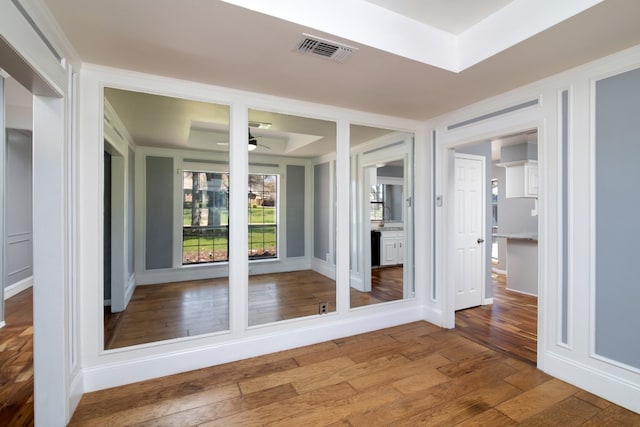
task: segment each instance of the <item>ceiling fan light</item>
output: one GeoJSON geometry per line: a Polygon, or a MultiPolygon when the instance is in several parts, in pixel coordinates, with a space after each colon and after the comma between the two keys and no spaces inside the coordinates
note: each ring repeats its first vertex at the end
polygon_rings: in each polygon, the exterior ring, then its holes
{"type": "Polygon", "coordinates": [[[250,140],[248,144],[248,151],[252,151],[256,149],[257,147],[257,141],[255,140],[250,140]]]}

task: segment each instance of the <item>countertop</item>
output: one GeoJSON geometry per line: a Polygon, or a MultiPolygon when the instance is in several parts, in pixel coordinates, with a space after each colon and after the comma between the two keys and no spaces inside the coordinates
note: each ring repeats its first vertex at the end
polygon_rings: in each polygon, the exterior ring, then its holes
{"type": "Polygon", "coordinates": [[[517,240],[538,241],[538,235],[536,234],[524,233],[514,233],[510,234],[506,233],[496,233],[492,235],[494,237],[512,239],[517,240]]]}

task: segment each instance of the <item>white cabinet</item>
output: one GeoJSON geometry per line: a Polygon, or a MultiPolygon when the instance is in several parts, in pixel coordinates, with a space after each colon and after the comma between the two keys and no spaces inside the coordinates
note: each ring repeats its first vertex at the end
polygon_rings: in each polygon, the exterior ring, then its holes
{"type": "Polygon", "coordinates": [[[404,260],[404,235],[403,231],[381,231],[380,250],[380,265],[392,265],[403,264],[404,260]]]}
{"type": "Polygon", "coordinates": [[[506,171],[505,181],[506,187],[505,198],[536,198],[538,195],[538,165],[536,160],[523,160],[498,164],[498,166],[505,167],[506,171]]]}

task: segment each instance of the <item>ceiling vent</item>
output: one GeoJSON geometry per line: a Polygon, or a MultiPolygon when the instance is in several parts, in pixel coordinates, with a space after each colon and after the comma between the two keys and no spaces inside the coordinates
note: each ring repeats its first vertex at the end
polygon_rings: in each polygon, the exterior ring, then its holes
{"type": "Polygon", "coordinates": [[[307,34],[303,34],[303,36],[299,42],[296,49],[298,52],[310,55],[318,56],[326,59],[330,59],[337,62],[345,62],[354,52],[358,50],[357,48],[331,41],[307,34]]]}

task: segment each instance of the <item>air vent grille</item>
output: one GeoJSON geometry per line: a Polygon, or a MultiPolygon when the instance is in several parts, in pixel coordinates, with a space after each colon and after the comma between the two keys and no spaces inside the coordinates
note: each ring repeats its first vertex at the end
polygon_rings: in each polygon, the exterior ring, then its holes
{"type": "Polygon", "coordinates": [[[296,49],[298,52],[310,55],[318,56],[338,62],[345,62],[357,49],[357,48],[306,34],[303,34],[303,36],[299,42],[296,49]]]}

